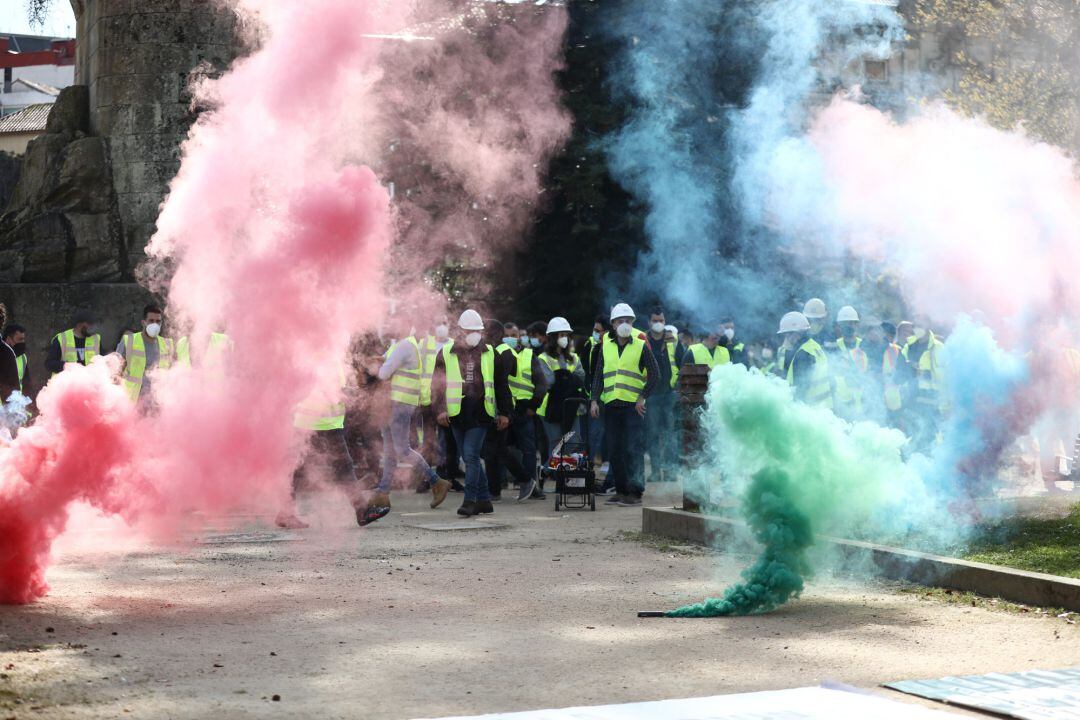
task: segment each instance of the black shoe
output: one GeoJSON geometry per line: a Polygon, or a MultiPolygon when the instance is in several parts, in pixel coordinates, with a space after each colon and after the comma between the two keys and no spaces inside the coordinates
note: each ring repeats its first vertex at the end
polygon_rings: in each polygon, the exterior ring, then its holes
{"type": "Polygon", "coordinates": [[[363,527],[380,519],[390,513],[391,508],[386,506],[371,506],[367,507],[360,507],[356,508],[356,517],[358,525],[363,527]]]}
{"type": "Polygon", "coordinates": [[[521,502],[531,497],[536,487],[536,483],[535,479],[530,479],[520,485],[517,501],[521,502]]]}
{"type": "Polygon", "coordinates": [[[477,514],[490,514],[494,512],[494,509],[491,501],[478,501],[476,504],[477,514]]]}
{"type": "Polygon", "coordinates": [[[464,501],[462,505],[457,509],[457,514],[464,517],[470,517],[479,514],[479,509],[476,502],[472,501],[464,501]]]}
{"type": "Polygon", "coordinates": [[[533,491],[531,495],[531,499],[543,500],[547,498],[546,494],[537,486],[533,491]]]}
{"type": "Polygon", "coordinates": [[[466,490],[459,480],[455,479],[451,479],[451,492],[460,492],[462,493],[466,490]]]}

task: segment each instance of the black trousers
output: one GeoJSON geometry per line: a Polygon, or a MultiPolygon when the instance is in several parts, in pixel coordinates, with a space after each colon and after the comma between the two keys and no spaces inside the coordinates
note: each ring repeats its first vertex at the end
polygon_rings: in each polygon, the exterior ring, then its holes
{"type": "Polygon", "coordinates": [[[509,430],[495,431],[493,427],[486,435],[484,449],[484,459],[491,495],[496,496],[500,494],[504,483],[505,472],[509,472],[519,484],[527,482],[530,476],[522,464],[519,453],[510,451],[508,442],[509,430]]]}
{"type": "Polygon", "coordinates": [[[354,464],[343,429],[317,431],[312,434],[303,461],[293,474],[292,493],[294,499],[298,490],[302,488],[309,489],[321,481],[330,481],[342,487],[355,508],[362,503],[362,491],[356,475],[354,464]]]}

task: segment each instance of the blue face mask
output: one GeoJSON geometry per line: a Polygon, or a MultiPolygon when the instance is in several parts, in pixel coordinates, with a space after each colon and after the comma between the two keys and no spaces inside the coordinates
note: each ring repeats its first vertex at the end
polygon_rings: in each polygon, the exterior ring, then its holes
{"type": "Polygon", "coordinates": [[[601,336],[602,335],[598,332],[594,331],[592,334],[592,338],[594,343],[596,343],[600,342],[601,336]]]}
{"type": "Polygon", "coordinates": [[[541,341],[535,337],[530,338],[530,343],[533,348],[541,348],[541,341]]]}
{"type": "Polygon", "coordinates": [[[510,348],[515,349],[518,347],[518,338],[514,337],[504,337],[502,340],[504,344],[508,345],[510,348]]]}

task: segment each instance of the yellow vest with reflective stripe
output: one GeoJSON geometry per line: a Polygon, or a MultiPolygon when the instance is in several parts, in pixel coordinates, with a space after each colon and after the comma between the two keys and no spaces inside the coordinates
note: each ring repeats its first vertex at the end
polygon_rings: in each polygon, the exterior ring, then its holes
{"type": "MultiPolygon", "coordinates": [[[[552,357],[545,352],[540,355],[540,361],[544,363],[553,373],[560,369],[559,359],[552,357]]],[[[566,370],[572,373],[578,370],[581,364],[578,354],[570,353],[571,362],[567,364],[566,370]]],[[[545,396],[542,403],[536,413],[542,417],[546,417],[546,410],[550,394],[550,390],[545,396]]]]}
{"type": "MultiPolygon", "coordinates": [[[[422,390],[422,373],[423,369],[421,361],[419,344],[415,338],[409,337],[401,341],[410,344],[416,352],[416,365],[410,368],[404,367],[398,368],[394,373],[391,379],[391,391],[390,396],[392,401],[415,407],[420,405],[422,390]]],[[[389,352],[393,353],[396,348],[396,342],[389,352]]]]}
{"type": "MultiPolygon", "coordinates": [[[[69,329],[64,332],[58,334],[54,337],[58,342],[60,347],[61,359],[63,363],[75,363],[79,362],[75,339],[74,329],[69,329]]],[[[85,338],[84,357],[84,363],[88,366],[93,358],[100,354],[100,334],[85,338]]]]}
{"type": "Polygon", "coordinates": [[[642,373],[640,365],[646,342],[640,336],[635,334],[628,341],[620,355],[617,341],[605,336],[602,345],[602,391],[600,400],[605,404],[618,400],[634,403],[640,398],[645,386],[646,376],[642,373]]]}
{"type": "Polygon", "coordinates": [[[27,356],[23,354],[16,357],[20,393],[23,392],[23,383],[25,375],[25,371],[27,360],[27,356]]]}
{"type": "Polygon", "coordinates": [[[431,384],[439,348],[438,342],[434,336],[427,336],[418,345],[420,354],[422,371],[421,376],[421,391],[420,404],[425,407],[431,405],[431,384]]]}
{"type": "MultiPolygon", "coordinates": [[[[451,352],[453,341],[448,341],[441,350],[446,371],[446,395],[447,413],[449,417],[455,417],[460,414],[464,392],[464,381],[460,368],[459,359],[457,355],[451,352]]],[[[494,384],[495,376],[494,365],[495,353],[490,345],[486,345],[481,354],[481,373],[484,390],[484,409],[491,418],[495,418],[496,414],[495,389],[494,384]]]]}
{"type": "Polygon", "coordinates": [[[676,343],[674,342],[669,343],[665,342],[671,371],[671,379],[670,384],[673,389],[677,387],[679,370],[676,364],[675,349],[676,343]]]}
{"type": "Polygon", "coordinates": [[[888,410],[894,411],[901,410],[902,402],[899,386],[895,383],[895,374],[900,353],[900,346],[891,343],[886,349],[883,358],[882,369],[885,405],[888,410]]]}
{"type": "Polygon", "coordinates": [[[730,354],[727,348],[717,345],[711,353],[703,343],[699,343],[692,346],[688,349],[694,364],[699,365],[706,365],[711,369],[716,366],[726,364],[730,362],[730,354]]]}
{"type": "MultiPolygon", "coordinates": [[[[812,405],[823,405],[832,408],[832,394],[829,376],[827,355],[821,345],[811,338],[806,340],[796,353],[805,352],[814,358],[815,364],[811,380],[811,385],[805,397],[805,403],[812,405]]],[[[790,385],[794,385],[794,373],[795,357],[793,357],[788,367],[787,378],[790,385]]]]}
{"type": "MultiPolygon", "coordinates": [[[[326,431],[344,429],[345,421],[345,406],[344,399],[340,398],[334,402],[314,392],[298,405],[294,413],[294,427],[301,429],[315,431],[326,431]]],[[[344,368],[339,368],[340,387],[345,388],[346,380],[344,368]]]]}
{"type": "Polygon", "coordinates": [[[516,352],[517,364],[516,372],[508,380],[512,396],[515,401],[524,400],[529,400],[533,397],[535,386],[532,376],[532,367],[533,351],[530,347],[516,352]]]}
{"type": "Polygon", "coordinates": [[[849,405],[857,412],[861,411],[862,391],[860,386],[850,387],[843,373],[852,367],[859,373],[866,373],[868,369],[868,357],[861,347],[862,338],[855,337],[854,347],[848,348],[846,338],[840,338],[836,341],[838,349],[845,361],[840,366],[836,379],[835,399],[838,406],[849,405]],[[850,368],[847,362],[850,361],[850,368]]]}
{"type": "MultiPolygon", "coordinates": [[[[146,369],[146,350],[142,332],[125,335],[123,339],[125,354],[125,363],[122,375],[122,384],[132,402],[139,401],[146,369]]],[[[157,367],[161,369],[167,369],[171,367],[174,348],[173,341],[160,336],[156,338],[159,354],[157,367]]]]}
{"type": "MultiPolygon", "coordinates": [[[[932,332],[928,331],[929,340],[925,349],[920,356],[917,363],[917,391],[915,400],[917,404],[945,411],[945,403],[940,393],[943,374],[937,359],[937,355],[943,345],[932,332]]],[[[905,360],[911,361],[909,351],[916,345],[913,337],[902,350],[905,360]]]]}

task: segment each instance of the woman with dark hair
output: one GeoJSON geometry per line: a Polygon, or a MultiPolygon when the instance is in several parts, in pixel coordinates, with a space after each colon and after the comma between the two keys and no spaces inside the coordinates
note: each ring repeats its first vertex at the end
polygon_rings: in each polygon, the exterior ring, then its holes
{"type": "Polygon", "coordinates": [[[547,381],[549,390],[538,412],[542,418],[549,449],[553,450],[555,445],[564,434],[573,430],[580,433],[578,417],[581,405],[567,405],[565,401],[574,398],[585,399],[585,371],[583,362],[570,346],[572,329],[566,318],[554,317],[547,325],[545,351],[540,355],[541,369],[547,381]]]}

